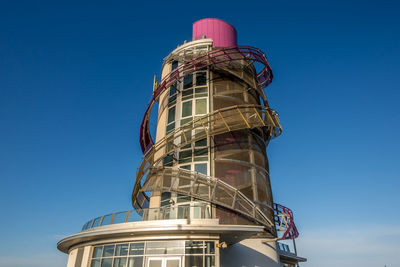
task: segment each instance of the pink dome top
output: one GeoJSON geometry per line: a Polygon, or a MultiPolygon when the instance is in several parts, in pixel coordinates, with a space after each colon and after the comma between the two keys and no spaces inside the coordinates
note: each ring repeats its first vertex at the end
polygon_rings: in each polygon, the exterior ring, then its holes
{"type": "Polygon", "coordinates": [[[237,34],[236,30],[233,26],[226,22],[222,20],[214,18],[206,18],[193,23],[193,36],[195,40],[201,39],[204,34],[208,38],[213,39],[213,46],[218,47],[228,47],[237,45],[237,34]]]}

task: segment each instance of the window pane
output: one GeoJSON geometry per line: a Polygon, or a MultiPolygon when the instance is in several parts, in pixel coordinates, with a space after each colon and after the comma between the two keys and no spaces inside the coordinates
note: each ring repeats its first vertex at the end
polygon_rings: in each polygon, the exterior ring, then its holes
{"type": "Polygon", "coordinates": [[[207,175],[207,163],[204,163],[200,164],[195,164],[195,171],[203,174],[207,175]]]}
{"type": "Polygon", "coordinates": [[[192,157],[192,150],[186,150],[184,151],[180,151],[179,154],[179,161],[180,163],[185,162],[187,162],[187,160],[191,161],[192,157]]]}
{"type": "Polygon", "coordinates": [[[113,214],[109,214],[109,215],[104,216],[101,224],[102,226],[105,225],[109,225],[111,223],[112,215],[113,214]]]}
{"type": "Polygon", "coordinates": [[[166,259],[166,267],[180,267],[180,260],[178,259],[166,259]]]}
{"type": "Polygon", "coordinates": [[[125,257],[121,258],[115,258],[114,261],[113,267],[126,267],[127,258],[125,257]]]}
{"type": "Polygon", "coordinates": [[[131,242],[130,247],[129,255],[143,255],[144,251],[144,243],[132,243],[131,242]]]}
{"type": "Polygon", "coordinates": [[[188,254],[203,254],[203,241],[186,241],[185,244],[185,253],[188,254]]]}
{"type": "Polygon", "coordinates": [[[112,256],[114,255],[114,251],[115,245],[107,245],[109,246],[104,246],[103,255],[101,256],[106,257],[112,256]]]}
{"type": "Polygon", "coordinates": [[[91,265],[91,267],[100,267],[100,264],[101,260],[99,259],[93,259],[91,265]]]}
{"type": "Polygon", "coordinates": [[[208,151],[208,148],[204,148],[200,149],[195,149],[194,155],[196,156],[194,157],[203,156],[207,155],[208,151]]]}
{"type": "Polygon", "coordinates": [[[215,257],[213,256],[205,256],[205,267],[215,267],[215,257]]]}
{"type": "Polygon", "coordinates": [[[191,124],[187,125],[184,124],[186,124],[191,121],[192,121],[192,117],[184,119],[181,120],[181,126],[184,126],[185,125],[185,128],[185,129],[189,129],[187,128],[191,126],[189,125],[191,124]]]}
{"type": "Polygon", "coordinates": [[[192,114],[192,101],[187,101],[182,104],[182,117],[184,117],[191,116],[192,114]]]}
{"type": "Polygon", "coordinates": [[[175,107],[173,107],[169,109],[168,112],[168,124],[175,121],[175,107]]]}
{"type": "Polygon", "coordinates": [[[189,99],[193,97],[193,89],[185,89],[187,90],[183,90],[182,95],[182,100],[184,100],[189,99]]]}
{"type": "Polygon", "coordinates": [[[207,87],[198,87],[200,88],[196,88],[195,91],[195,97],[203,97],[208,95],[208,92],[207,87]]]}
{"type": "Polygon", "coordinates": [[[110,258],[105,258],[107,259],[102,259],[101,266],[102,267],[112,267],[112,260],[114,259],[110,258]]]}
{"type": "Polygon", "coordinates": [[[190,206],[187,204],[183,205],[179,205],[178,208],[178,217],[179,219],[183,219],[190,218],[190,206]]]}
{"type": "Polygon", "coordinates": [[[173,166],[173,158],[171,156],[168,156],[164,157],[163,161],[163,165],[166,166],[173,166]]]}
{"type": "Polygon", "coordinates": [[[172,96],[176,94],[177,84],[176,82],[170,86],[170,90],[169,95],[172,96]]]}
{"type": "Polygon", "coordinates": [[[131,267],[142,267],[143,265],[143,257],[130,257],[128,260],[128,265],[126,266],[131,267]]]}
{"type": "Polygon", "coordinates": [[[195,142],[195,146],[198,147],[207,146],[207,139],[205,138],[203,139],[202,139],[198,141],[195,142]]]}
{"type": "Polygon", "coordinates": [[[103,246],[98,246],[100,247],[95,247],[93,253],[93,258],[96,258],[101,257],[102,253],[103,246]]]}
{"type": "Polygon", "coordinates": [[[168,125],[166,129],[166,132],[167,134],[171,132],[175,129],[175,123],[172,123],[168,125]]]}
{"type": "Polygon", "coordinates": [[[206,250],[205,253],[208,254],[214,254],[215,252],[215,243],[213,242],[205,242],[206,246],[206,250]]]}
{"type": "Polygon", "coordinates": [[[202,85],[206,85],[206,72],[199,72],[197,73],[196,74],[196,84],[197,86],[202,85]]]}
{"type": "Polygon", "coordinates": [[[162,267],[162,259],[150,259],[149,262],[148,267],[162,267]]]}
{"type": "Polygon", "coordinates": [[[188,74],[188,75],[184,77],[183,82],[183,89],[185,89],[193,86],[193,74],[188,74]]]}
{"type": "Polygon", "coordinates": [[[185,267],[202,267],[203,265],[203,256],[195,256],[191,255],[193,256],[185,256],[185,267]]]}
{"type": "Polygon", "coordinates": [[[116,251],[115,255],[118,256],[126,256],[128,254],[128,250],[129,244],[119,244],[117,245],[116,246],[116,251]]]}
{"type": "Polygon", "coordinates": [[[183,254],[184,248],[184,242],[182,241],[176,241],[158,242],[154,241],[156,242],[148,242],[146,248],[146,254],[183,254]]]}
{"type": "Polygon", "coordinates": [[[191,170],[191,165],[184,165],[179,167],[182,169],[189,170],[191,170]]]}
{"type": "Polygon", "coordinates": [[[196,106],[195,108],[196,114],[205,114],[207,110],[206,99],[196,99],[196,106]]]}
{"type": "Polygon", "coordinates": [[[126,212],[118,212],[120,213],[116,213],[115,215],[113,224],[121,223],[125,222],[126,212]]]}
{"type": "Polygon", "coordinates": [[[177,68],[178,66],[178,61],[173,61],[171,64],[171,69],[173,70],[177,68]]]}
{"type": "Polygon", "coordinates": [[[170,203],[169,202],[171,198],[171,193],[169,192],[163,192],[161,196],[161,207],[166,206],[168,206],[170,203]]]}
{"type": "Polygon", "coordinates": [[[190,202],[191,201],[191,197],[189,196],[178,194],[177,200],[177,204],[178,203],[190,202]]]}

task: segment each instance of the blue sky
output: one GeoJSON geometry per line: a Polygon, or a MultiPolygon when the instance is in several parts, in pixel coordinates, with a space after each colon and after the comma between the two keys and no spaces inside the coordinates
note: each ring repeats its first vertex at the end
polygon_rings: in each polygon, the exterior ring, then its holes
{"type": "Polygon", "coordinates": [[[77,232],[88,219],[115,211],[130,209],[130,197],[136,168],[141,156],[138,140],[140,121],[151,94],[153,74],[159,74],[163,58],[179,44],[191,39],[192,22],[202,18],[217,17],[237,27],[239,44],[259,47],[267,53],[274,73],[274,80],[267,90],[271,106],[279,112],[284,133],[269,145],[271,177],[275,201],[293,209],[300,234],[297,244],[299,253],[310,260],[301,266],[311,267],[324,266],[400,266],[399,155],[400,112],[399,108],[400,36],[399,2],[392,1],[219,1],[204,5],[200,2],[112,1],[3,1],[0,6],[0,207],[2,214],[0,222],[0,266],[20,267],[24,266],[51,267],[66,266],[67,256],[56,250],[56,242],[63,236],[77,232]]]}

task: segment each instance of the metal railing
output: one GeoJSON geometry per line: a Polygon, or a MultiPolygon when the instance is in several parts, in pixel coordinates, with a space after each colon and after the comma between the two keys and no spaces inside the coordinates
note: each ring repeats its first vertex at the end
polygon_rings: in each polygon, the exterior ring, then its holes
{"type": "Polygon", "coordinates": [[[132,204],[138,209],[147,207],[143,205],[147,196],[140,193],[141,189],[141,183],[148,170],[156,164],[155,156],[158,152],[158,160],[160,160],[169,154],[189,144],[211,136],[214,136],[229,132],[245,129],[250,129],[262,127],[267,129],[271,137],[276,137],[280,135],[282,131],[280,123],[278,118],[278,114],[273,110],[269,108],[257,105],[239,105],[221,109],[205,115],[183,125],[167,135],[152,146],[142,158],[136,173],[136,179],[134,189],[132,195],[132,204]],[[192,134],[193,130],[199,130],[194,134],[192,134]]]}
{"type": "Polygon", "coordinates": [[[202,203],[198,203],[184,204],[186,203],[170,206],[166,206],[158,208],[154,208],[142,209],[138,214],[136,210],[125,211],[109,214],[95,218],[89,221],[82,226],[82,231],[92,230],[91,229],[103,226],[132,222],[144,221],[159,220],[187,219],[211,219],[211,209],[209,204],[202,203]]]}
{"type": "Polygon", "coordinates": [[[140,144],[143,153],[146,153],[154,143],[149,130],[149,121],[152,108],[158,98],[167,88],[180,79],[189,74],[209,66],[225,66],[224,63],[235,61],[242,61],[257,62],[261,63],[264,67],[257,75],[258,84],[260,88],[266,88],[271,83],[273,76],[272,71],[268,63],[268,61],[265,55],[260,49],[249,46],[236,46],[234,47],[217,49],[208,52],[208,53],[195,57],[191,60],[187,60],[177,68],[168,74],[160,83],[154,91],[151,99],[147,107],[140,129],[140,144]]]}
{"type": "Polygon", "coordinates": [[[164,192],[175,192],[184,195],[193,197],[200,200],[206,201],[215,205],[223,207],[245,216],[251,220],[256,222],[264,226],[270,230],[275,224],[249,199],[241,192],[234,187],[214,177],[207,176],[203,174],[179,168],[162,167],[160,168],[153,168],[144,183],[141,191],[164,192]],[[188,186],[181,186],[184,184],[188,186]]]}

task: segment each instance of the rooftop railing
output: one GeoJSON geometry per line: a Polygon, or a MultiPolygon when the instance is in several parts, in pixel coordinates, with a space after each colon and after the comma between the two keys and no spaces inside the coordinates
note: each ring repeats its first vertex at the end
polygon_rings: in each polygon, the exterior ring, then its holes
{"type": "Polygon", "coordinates": [[[85,231],[102,226],[125,223],[131,222],[144,221],[156,220],[183,219],[207,219],[211,218],[211,214],[210,205],[197,203],[192,203],[191,205],[187,204],[176,205],[172,206],[167,206],[158,208],[154,208],[142,209],[139,214],[134,210],[125,211],[109,214],[99,217],[93,219],[84,224],[81,231],[85,231]]]}

